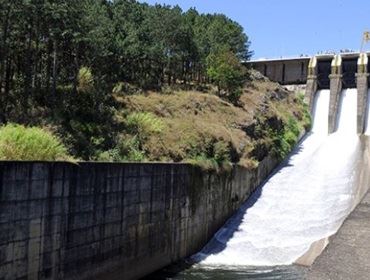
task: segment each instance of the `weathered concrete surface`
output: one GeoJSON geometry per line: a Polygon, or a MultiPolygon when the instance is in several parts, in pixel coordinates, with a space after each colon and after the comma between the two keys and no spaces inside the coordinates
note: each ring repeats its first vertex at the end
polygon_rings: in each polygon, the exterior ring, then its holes
{"type": "Polygon", "coordinates": [[[308,57],[301,57],[297,58],[275,59],[267,60],[263,60],[251,61],[246,64],[261,73],[272,81],[277,82],[283,85],[296,84],[305,84],[307,79],[308,72],[307,71],[310,58],[308,57]]]}
{"type": "Polygon", "coordinates": [[[332,74],[328,77],[330,77],[330,95],[329,114],[328,118],[329,126],[329,133],[334,133],[337,127],[338,105],[339,105],[340,93],[342,89],[342,75],[338,74],[332,74]]]}
{"type": "Polygon", "coordinates": [[[312,113],[313,107],[314,96],[317,90],[317,76],[311,76],[313,75],[309,76],[307,80],[307,84],[305,94],[305,102],[308,104],[310,112],[312,113]]]}
{"type": "Polygon", "coordinates": [[[365,128],[365,122],[367,106],[368,92],[368,80],[369,74],[365,73],[358,73],[357,75],[356,73],[357,87],[358,94],[357,109],[357,132],[358,134],[362,134],[364,132],[365,128]]]}
{"type": "Polygon", "coordinates": [[[336,129],[337,124],[338,108],[340,96],[340,93],[342,89],[342,59],[340,55],[335,55],[331,63],[331,74],[329,75],[330,81],[330,94],[329,115],[329,119],[328,117],[329,125],[329,133],[333,133],[336,129]]]}
{"type": "Polygon", "coordinates": [[[316,57],[312,57],[309,62],[308,69],[308,74],[306,87],[305,94],[305,102],[308,104],[310,112],[312,112],[313,106],[314,94],[316,93],[318,85],[317,82],[317,61],[316,57]]]}
{"type": "Polygon", "coordinates": [[[356,79],[358,95],[357,110],[357,133],[362,134],[365,128],[365,122],[367,105],[368,93],[368,85],[369,75],[367,71],[368,65],[368,58],[365,53],[361,53],[357,63],[358,65],[358,72],[356,75],[356,79]]]}
{"type": "Polygon", "coordinates": [[[351,279],[362,280],[366,280],[370,279],[370,199],[370,193],[367,194],[363,200],[347,219],[337,234],[332,238],[328,247],[309,270],[306,276],[306,280],[347,280],[351,279]]]}
{"type": "Polygon", "coordinates": [[[277,160],[266,158],[257,169],[250,171],[237,166],[229,174],[210,174],[188,164],[136,164],[82,163],[78,164],[41,162],[0,162],[0,280],[27,279],[126,279],[137,279],[198,251],[248,197],[277,164],[277,160]]]}

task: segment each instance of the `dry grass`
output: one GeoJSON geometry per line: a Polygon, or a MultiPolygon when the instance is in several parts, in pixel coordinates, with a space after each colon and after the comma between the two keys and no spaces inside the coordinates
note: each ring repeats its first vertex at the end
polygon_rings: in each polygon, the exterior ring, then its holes
{"type": "Polygon", "coordinates": [[[178,92],[171,95],[162,95],[157,93],[153,93],[146,96],[142,95],[128,96],[125,101],[125,106],[130,111],[141,111],[150,112],[160,117],[165,125],[163,132],[159,135],[153,137],[146,143],[145,148],[147,150],[151,160],[171,160],[180,161],[186,159],[192,150],[200,152],[204,150],[201,146],[208,143],[221,141],[229,144],[231,149],[241,153],[249,141],[244,132],[239,129],[240,124],[250,122],[251,118],[243,109],[234,106],[222,100],[217,96],[196,92],[178,92]]]}
{"type": "Polygon", "coordinates": [[[144,145],[145,152],[149,160],[170,161],[185,161],[204,155],[215,143],[224,142],[229,148],[230,160],[251,168],[256,167],[256,160],[250,156],[256,145],[256,139],[252,139],[246,132],[246,128],[253,124],[259,115],[266,119],[273,117],[286,121],[290,118],[299,116],[303,114],[303,107],[298,101],[296,95],[283,90],[278,84],[263,80],[254,80],[245,90],[240,99],[240,106],[236,106],[224,101],[215,95],[192,91],[180,91],[170,94],[149,93],[141,95],[134,95],[116,98],[122,104],[127,115],[133,112],[149,112],[160,118],[164,125],[163,129],[160,133],[149,138],[144,145]]]}

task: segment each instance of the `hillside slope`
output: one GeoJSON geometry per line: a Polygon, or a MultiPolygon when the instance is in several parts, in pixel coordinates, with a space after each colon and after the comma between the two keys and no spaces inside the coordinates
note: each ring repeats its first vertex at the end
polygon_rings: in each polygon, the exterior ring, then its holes
{"type": "MultiPolygon", "coordinates": [[[[245,88],[239,105],[235,106],[214,95],[200,92],[175,92],[171,94],[148,93],[144,95],[116,96],[123,109],[119,114],[123,120],[133,114],[145,114],[161,127],[153,133],[147,133],[147,137],[142,138],[136,146],[142,153],[140,160],[186,162],[195,162],[207,169],[217,168],[221,165],[225,167],[231,163],[237,163],[249,167],[255,167],[267,154],[272,153],[278,157],[284,157],[295,144],[300,133],[310,127],[310,117],[302,97],[286,90],[277,84],[269,81],[256,72],[252,76],[252,82],[245,88]]],[[[123,142],[138,135],[134,133],[122,135],[123,142]]]]}

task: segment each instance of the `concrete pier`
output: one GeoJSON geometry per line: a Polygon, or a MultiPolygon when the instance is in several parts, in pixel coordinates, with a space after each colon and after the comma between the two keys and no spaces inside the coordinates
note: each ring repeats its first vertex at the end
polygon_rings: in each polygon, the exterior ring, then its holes
{"type": "Polygon", "coordinates": [[[331,65],[331,75],[329,76],[330,80],[330,94],[329,117],[329,133],[333,133],[336,129],[337,118],[339,99],[340,93],[342,89],[342,70],[341,63],[342,65],[342,60],[340,55],[336,55],[333,59],[331,65]]]}
{"type": "Polygon", "coordinates": [[[306,103],[308,104],[311,112],[312,112],[313,105],[314,95],[316,92],[318,87],[317,82],[317,61],[316,57],[312,57],[310,60],[308,67],[308,74],[306,87],[305,98],[306,103]]]}
{"type": "Polygon", "coordinates": [[[366,54],[362,53],[359,58],[358,61],[358,72],[356,75],[356,79],[358,95],[357,120],[357,131],[360,135],[364,132],[365,126],[365,121],[367,105],[368,91],[368,79],[369,75],[367,72],[368,62],[368,58],[366,54]]]}

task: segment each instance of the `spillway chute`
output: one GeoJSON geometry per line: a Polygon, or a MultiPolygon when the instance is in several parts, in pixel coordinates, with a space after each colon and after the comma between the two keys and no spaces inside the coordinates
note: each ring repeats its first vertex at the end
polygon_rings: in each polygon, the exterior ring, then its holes
{"type": "Polygon", "coordinates": [[[228,265],[232,266],[239,265],[263,266],[290,265],[307,252],[313,243],[334,234],[339,228],[351,209],[356,191],[356,168],[361,157],[359,141],[356,130],[357,89],[345,89],[341,94],[339,109],[338,127],[335,133],[328,135],[328,115],[330,94],[329,90],[321,90],[316,93],[313,111],[314,118],[312,131],[300,145],[288,160],[264,185],[259,191],[254,194],[252,200],[256,202],[252,205],[247,201],[203,249],[192,257],[202,265],[228,265]]]}

